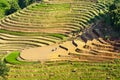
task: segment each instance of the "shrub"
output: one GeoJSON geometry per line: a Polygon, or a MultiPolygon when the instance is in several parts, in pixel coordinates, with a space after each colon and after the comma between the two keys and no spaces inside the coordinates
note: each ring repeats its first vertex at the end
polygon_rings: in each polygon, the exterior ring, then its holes
{"type": "Polygon", "coordinates": [[[4,17],[5,15],[6,10],[9,9],[10,5],[6,0],[0,0],[0,18],[4,17]]]}
{"type": "Polygon", "coordinates": [[[17,1],[11,0],[10,2],[9,0],[10,7],[11,8],[6,11],[6,15],[8,15],[15,12],[20,9],[19,5],[18,5],[17,1]]]}
{"type": "Polygon", "coordinates": [[[8,75],[9,69],[10,71],[9,67],[7,67],[5,63],[1,61],[0,62],[0,75],[3,79],[7,79],[6,78],[8,75]]]}

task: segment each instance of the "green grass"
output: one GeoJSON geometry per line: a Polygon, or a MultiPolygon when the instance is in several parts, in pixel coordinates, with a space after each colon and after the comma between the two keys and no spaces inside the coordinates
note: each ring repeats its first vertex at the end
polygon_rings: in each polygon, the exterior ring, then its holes
{"type": "Polygon", "coordinates": [[[5,57],[4,60],[6,63],[13,64],[22,64],[33,63],[35,62],[30,62],[20,61],[17,59],[20,54],[20,52],[19,51],[15,51],[13,52],[12,52],[5,57]]]}
{"type": "Polygon", "coordinates": [[[34,79],[39,80],[45,80],[43,79],[48,80],[107,80],[105,79],[110,78],[110,80],[119,80],[120,78],[120,74],[119,76],[120,72],[119,72],[120,70],[120,60],[117,59],[116,61],[116,58],[114,63],[105,62],[97,63],[79,62],[63,61],[55,62],[57,61],[53,62],[49,62],[49,61],[45,63],[42,66],[40,63],[22,64],[26,62],[17,61],[19,60],[15,59],[18,57],[19,53],[20,52],[16,51],[14,52],[13,52],[6,57],[5,60],[9,63],[16,64],[14,65],[10,65],[9,64],[10,68],[9,76],[14,76],[7,79],[10,80],[36,80],[34,79]],[[30,76],[33,75],[35,76],[30,76]]]}
{"type": "Polygon", "coordinates": [[[17,60],[18,55],[19,57],[20,52],[19,51],[15,51],[13,52],[8,55],[6,56],[8,57],[5,57],[4,61],[8,63],[15,64],[21,64],[22,62],[17,60]]]}
{"type": "Polygon", "coordinates": [[[50,36],[57,37],[61,39],[65,39],[63,38],[68,37],[67,35],[56,33],[48,33],[34,32],[23,32],[17,31],[13,31],[2,29],[0,29],[0,33],[11,34],[11,35],[24,36],[50,36]]]}
{"type": "Polygon", "coordinates": [[[31,36],[34,35],[41,35],[43,33],[37,32],[23,32],[17,31],[13,31],[2,29],[0,29],[0,33],[4,33],[14,35],[22,36],[31,35],[31,36]]]}
{"type": "Polygon", "coordinates": [[[63,40],[67,38],[69,36],[62,34],[57,34],[53,33],[55,34],[47,34],[50,36],[56,37],[62,39],[63,40]]]}
{"type": "Polygon", "coordinates": [[[36,9],[39,10],[37,9],[45,10],[47,12],[59,10],[66,10],[70,9],[70,4],[64,4],[66,3],[62,4],[47,4],[43,3],[32,7],[31,9],[36,10],[36,9]]]}
{"type": "Polygon", "coordinates": [[[32,64],[26,65],[28,64],[20,65],[14,65],[14,66],[13,68],[11,64],[11,72],[10,70],[9,75],[16,76],[16,78],[12,77],[13,78],[8,78],[8,80],[36,80],[34,79],[39,80],[107,80],[107,78],[111,78],[108,80],[119,80],[120,78],[120,74],[119,76],[120,72],[119,73],[120,69],[120,65],[118,61],[117,65],[115,61],[115,63],[110,63],[106,62],[102,63],[103,62],[99,63],[96,63],[92,62],[94,63],[82,62],[78,62],[62,61],[64,62],[60,61],[62,62],[49,62],[43,65],[36,63],[38,64],[32,64]],[[33,75],[35,76],[30,76],[33,75]],[[20,76],[17,76],[18,75],[20,76]]]}

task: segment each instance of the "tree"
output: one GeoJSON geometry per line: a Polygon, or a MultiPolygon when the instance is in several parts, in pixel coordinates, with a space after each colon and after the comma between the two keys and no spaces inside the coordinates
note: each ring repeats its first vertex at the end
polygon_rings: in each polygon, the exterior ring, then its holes
{"type": "Polygon", "coordinates": [[[117,30],[115,31],[120,31],[120,0],[114,0],[113,4],[111,6],[110,4],[109,11],[110,18],[111,24],[112,27],[113,25],[113,29],[117,30]]]}
{"type": "Polygon", "coordinates": [[[29,0],[29,4],[31,4],[37,1],[35,0],[29,0]]]}
{"type": "MultiPolygon", "coordinates": [[[[18,3],[21,8],[27,7],[29,5],[37,1],[38,0],[18,0],[18,3]]],[[[40,0],[40,1],[41,1],[42,0],[40,0]]]]}
{"type": "Polygon", "coordinates": [[[120,0],[98,0],[99,3],[101,3],[105,4],[108,8],[108,12],[105,16],[105,20],[107,24],[111,25],[114,30],[116,31],[120,31],[120,0]]]}
{"type": "Polygon", "coordinates": [[[10,5],[9,4],[6,0],[0,0],[0,18],[4,17],[5,16],[5,12],[8,8],[9,10],[10,5]]]}
{"type": "Polygon", "coordinates": [[[21,8],[27,7],[29,4],[29,0],[18,0],[18,3],[21,8]]]}
{"type": "Polygon", "coordinates": [[[12,14],[13,13],[22,8],[24,8],[33,3],[37,1],[42,1],[40,0],[0,0],[0,18],[2,18],[6,15],[12,14]]]}
{"type": "Polygon", "coordinates": [[[113,5],[114,0],[97,0],[98,3],[102,3],[106,5],[107,6],[111,5],[112,3],[113,5]]]}
{"type": "Polygon", "coordinates": [[[9,70],[9,66],[8,68],[5,63],[1,61],[0,62],[0,76],[4,79],[8,79],[6,78],[8,75],[8,73],[10,69],[9,70]]]}
{"type": "Polygon", "coordinates": [[[15,12],[21,8],[19,6],[17,2],[18,1],[13,0],[9,1],[9,4],[11,4],[10,7],[11,8],[6,11],[6,15],[8,15],[15,12]]]}

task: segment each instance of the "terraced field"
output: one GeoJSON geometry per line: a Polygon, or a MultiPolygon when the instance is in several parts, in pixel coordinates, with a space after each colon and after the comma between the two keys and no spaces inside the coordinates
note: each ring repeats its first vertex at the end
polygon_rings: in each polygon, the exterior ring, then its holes
{"type": "Polygon", "coordinates": [[[58,37],[50,36],[53,34],[49,35],[51,34],[47,35],[40,35],[42,34],[38,35],[23,35],[25,36],[13,35],[4,33],[0,33],[0,37],[1,35],[0,40],[0,51],[8,51],[19,50],[19,51],[26,48],[33,47],[37,47],[44,46],[52,44],[55,44],[56,42],[60,42],[62,39],[58,37]]]}
{"type": "Polygon", "coordinates": [[[89,19],[94,19],[97,15],[99,18],[99,14],[104,14],[106,7],[99,4],[98,5],[90,3],[89,1],[89,3],[82,1],[77,2],[79,3],[71,3],[53,4],[46,4],[48,3],[39,4],[37,3],[30,6],[9,16],[8,15],[5,19],[1,20],[1,24],[2,29],[6,29],[7,27],[7,30],[17,31],[28,32],[38,32],[55,33],[62,33],[69,32],[73,31],[80,30],[80,28],[85,29],[83,28],[88,27],[88,22],[92,21],[89,19]]]}
{"type": "Polygon", "coordinates": [[[79,61],[86,61],[90,62],[92,61],[96,62],[107,61],[114,61],[114,59],[118,58],[119,60],[120,56],[120,44],[119,39],[117,40],[106,40],[104,37],[104,35],[101,30],[100,32],[100,28],[96,28],[101,26],[100,25],[101,24],[99,24],[95,26],[97,26],[98,27],[93,27],[93,26],[88,30],[87,30],[83,33],[82,34],[77,36],[75,40],[71,41],[72,42],[68,44],[70,45],[63,44],[65,43],[61,44],[61,45],[64,50],[68,50],[67,56],[66,54],[64,55],[59,55],[62,59],[62,57],[66,57],[67,58],[68,56],[70,61],[72,56],[73,61],[75,59],[79,61]]]}
{"type": "MultiPolygon", "coordinates": [[[[96,3],[89,0],[47,0],[39,3],[35,3],[27,7],[22,10],[20,10],[0,20],[0,59],[5,60],[9,63],[13,63],[7,65],[11,68],[9,73],[8,80],[111,80],[117,80],[120,78],[119,73],[119,69],[120,65],[112,62],[119,59],[120,57],[120,40],[108,40],[104,38],[104,34],[100,27],[105,27],[100,24],[104,20],[103,18],[104,14],[108,11],[105,5],[100,3],[96,3]],[[55,61],[53,62],[47,62],[43,62],[39,59],[41,56],[40,51],[43,54],[42,57],[46,54],[44,54],[41,49],[45,48],[44,51],[47,51],[49,48],[49,46],[53,46],[49,51],[50,58],[49,61],[55,61]],[[36,61],[38,62],[26,62],[18,61],[21,60],[28,60],[28,61],[35,55],[34,60],[32,61],[36,61]],[[88,62],[110,62],[108,63],[86,63],[86,60],[88,62]],[[10,53],[14,51],[19,51],[16,53],[5,56],[8,53],[10,53]],[[30,50],[34,48],[34,49],[38,48],[40,52],[34,51],[30,50]],[[70,62],[72,61],[85,61],[85,62],[70,62]],[[61,60],[57,63],[56,60],[61,60]],[[56,46],[54,48],[54,45],[58,45],[56,46]],[[25,54],[22,53],[23,52],[25,52],[25,54]],[[19,52],[21,52],[21,53],[20,55],[19,52]]],[[[45,58],[46,60],[46,55],[45,58]]]]}
{"type": "Polygon", "coordinates": [[[119,80],[120,75],[119,74],[120,66],[119,62],[118,64],[114,63],[94,63],[78,62],[71,62],[63,61],[65,62],[61,61],[63,62],[57,62],[47,63],[43,65],[37,64],[17,65],[10,65],[11,69],[9,73],[8,80],[36,80],[34,79],[39,80],[59,80],[57,79],[62,80],[107,80],[105,79],[119,80]]]}
{"type": "Polygon", "coordinates": [[[1,20],[0,21],[0,29],[1,27],[0,34],[1,38],[0,39],[0,51],[6,51],[21,50],[26,48],[43,46],[53,44],[59,42],[60,42],[64,39],[65,41],[66,35],[68,36],[72,34],[72,32],[79,32],[90,26],[91,23],[101,18],[100,14],[104,14],[106,10],[105,6],[101,4],[97,4],[92,2],[87,2],[78,0],[78,1],[71,0],[70,2],[66,1],[62,1],[58,0],[59,1],[52,0],[54,1],[50,1],[41,3],[35,3],[31,5],[26,8],[8,16],[1,20]],[[55,34],[55,35],[53,34],[54,32],[55,34]]]}

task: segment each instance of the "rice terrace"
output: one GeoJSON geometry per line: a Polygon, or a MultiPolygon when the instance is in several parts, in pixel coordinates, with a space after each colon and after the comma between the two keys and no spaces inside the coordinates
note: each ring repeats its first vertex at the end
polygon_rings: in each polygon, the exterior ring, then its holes
{"type": "Polygon", "coordinates": [[[0,0],[0,60],[1,58],[0,65],[0,80],[120,80],[120,0],[0,0]]]}

